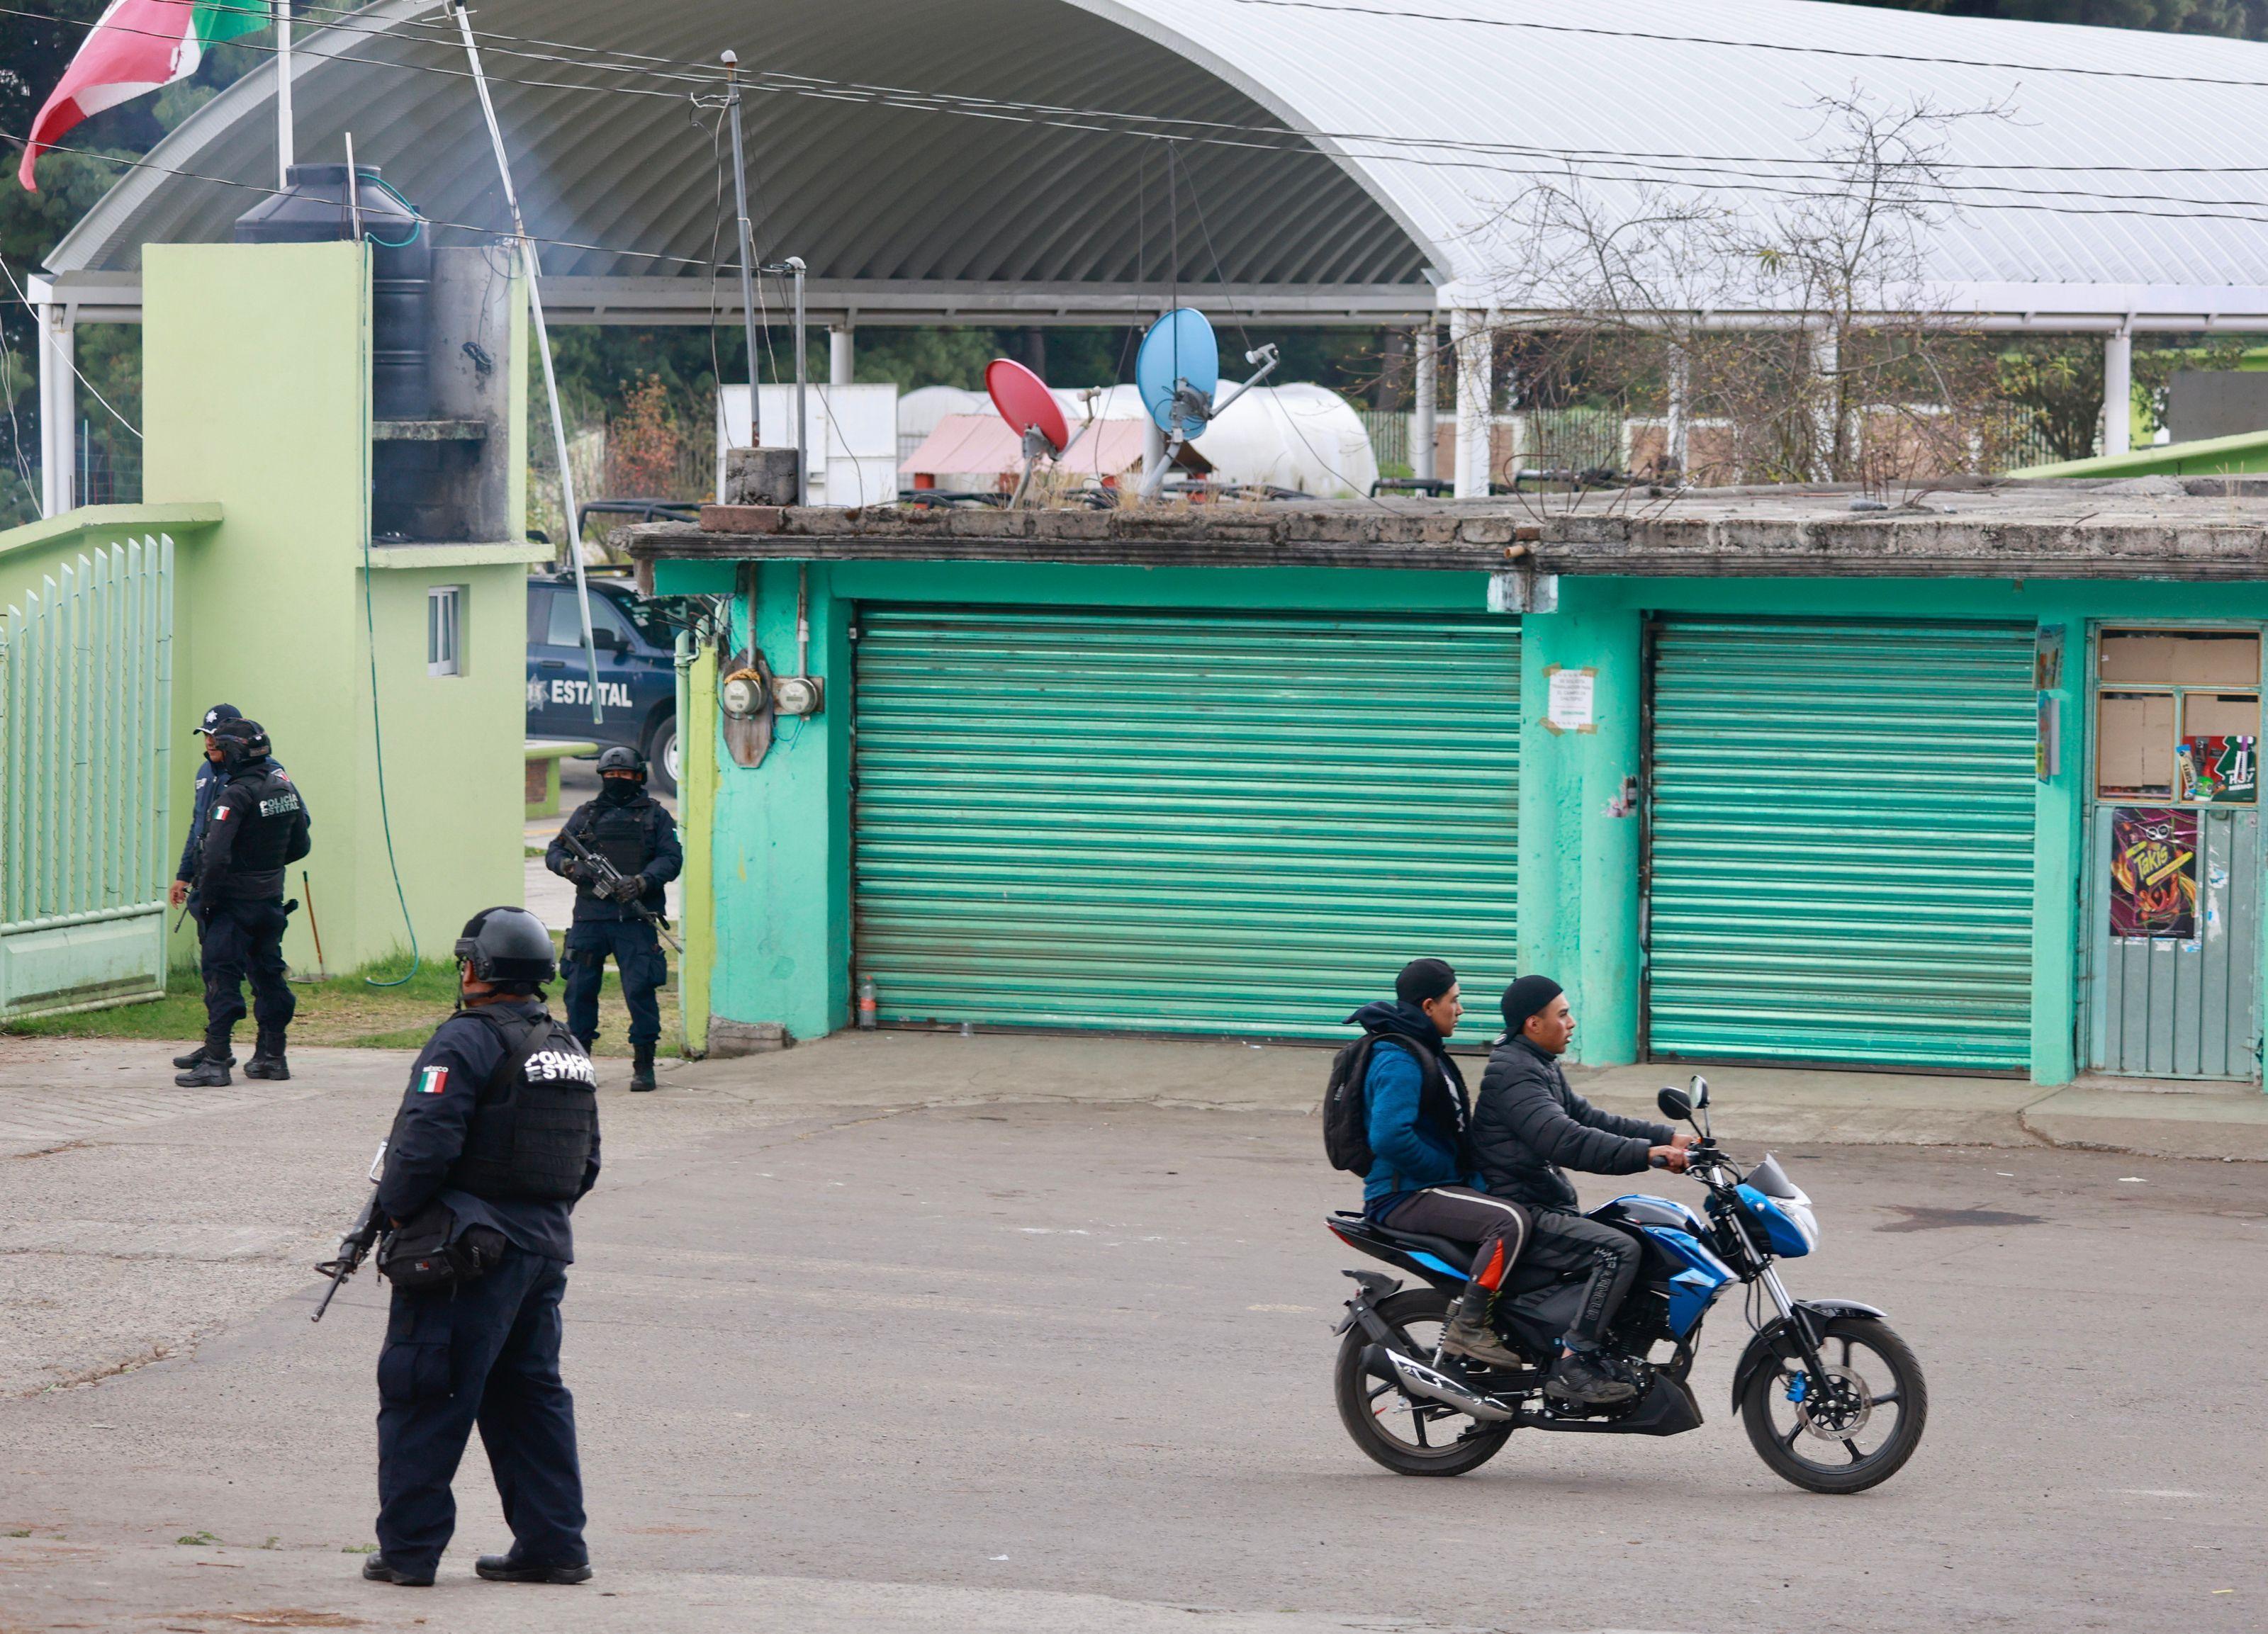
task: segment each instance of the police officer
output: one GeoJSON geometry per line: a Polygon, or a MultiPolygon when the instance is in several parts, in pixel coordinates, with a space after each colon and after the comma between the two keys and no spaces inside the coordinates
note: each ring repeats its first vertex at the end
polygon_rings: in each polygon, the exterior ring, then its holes
{"type": "Polygon", "coordinates": [[[599,1033],[597,1008],[606,959],[614,953],[630,1021],[629,1035],[634,1056],[632,1091],[654,1090],[654,1053],[661,1028],[656,995],[668,974],[654,924],[637,912],[636,902],[659,918],[666,911],[664,886],[680,873],[683,857],[672,816],[645,791],[646,764],[637,750],[615,746],[599,756],[601,794],[576,809],[547,850],[547,867],[578,885],[572,923],[565,940],[565,1005],[569,1027],[587,1050],[599,1033]],[[568,850],[564,836],[571,834],[624,875],[616,894],[603,894],[597,877],[568,850]]]}
{"type": "Polygon", "coordinates": [[[556,973],[549,931],[525,909],[497,906],[473,916],[457,943],[460,1004],[418,1056],[389,1137],[376,1200],[390,1226],[444,1242],[460,1271],[446,1284],[411,1292],[396,1280],[379,1366],[378,1552],[362,1566],[364,1579],[407,1586],[430,1585],[455,1525],[452,1477],[477,1423],[515,1542],[508,1554],[479,1558],[476,1573],[490,1580],[576,1584],[590,1579],[572,1398],[560,1376],[561,1304],[573,1254],[570,1214],[600,1169],[595,1075],[586,1052],[544,1008],[542,984],[556,973]]]}
{"type": "MultiPolygon", "coordinates": [[[[168,897],[169,906],[182,907],[190,901],[191,884],[195,878],[211,807],[227,780],[221,768],[222,751],[212,736],[221,724],[243,718],[240,710],[224,702],[208,708],[194,732],[202,739],[203,758],[198,762],[194,784],[191,821],[168,897]]],[[[173,1059],[179,1069],[195,1068],[207,1058],[202,1042],[193,1052],[173,1059]]]]}
{"type": "Polygon", "coordinates": [[[286,865],[308,854],[310,818],[303,796],[269,754],[269,739],[257,722],[240,718],[216,722],[209,739],[218,753],[221,788],[210,803],[190,896],[199,927],[207,1022],[204,1045],[174,1081],[181,1086],[218,1086],[231,1084],[232,1027],[247,1012],[241,988],[248,976],[253,990],[253,1013],[258,1028],[254,1056],[245,1068],[247,1078],[289,1079],[284,1036],[297,1004],[286,980],[281,941],[291,906],[283,899],[286,865]]]}

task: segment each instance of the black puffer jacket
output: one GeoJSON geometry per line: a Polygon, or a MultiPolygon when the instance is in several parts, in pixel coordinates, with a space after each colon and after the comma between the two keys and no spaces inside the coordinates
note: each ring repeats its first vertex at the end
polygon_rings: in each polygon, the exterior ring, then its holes
{"type": "Polygon", "coordinates": [[[1600,1174],[1633,1174],[1648,1168],[1650,1147],[1672,1142],[1674,1132],[1668,1126],[1598,1110],[1571,1089],[1556,1057],[1539,1050],[1523,1038],[1507,1038],[1494,1046],[1482,1081],[1470,1132],[1471,1145],[1490,1192],[1535,1208],[1569,1210],[1577,1205],[1578,1195],[1561,1167],[1600,1174]]]}

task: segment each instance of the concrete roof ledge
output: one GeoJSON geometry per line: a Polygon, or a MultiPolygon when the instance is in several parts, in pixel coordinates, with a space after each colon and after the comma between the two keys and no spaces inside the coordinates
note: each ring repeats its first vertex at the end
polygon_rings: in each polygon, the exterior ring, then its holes
{"type": "Polygon", "coordinates": [[[731,506],[704,509],[704,526],[658,524],[621,530],[643,568],[658,560],[1009,561],[1162,566],[1328,566],[1491,571],[1526,560],[1545,571],[1572,575],[1760,577],[2259,578],[2268,565],[2268,482],[2155,476],[2138,481],[2014,483],[1973,479],[1892,503],[1837,487],[1531,495],[1513,499],[1314,501],[1016,512],[902,506],[792,508],[734,525],[731,506]]]}

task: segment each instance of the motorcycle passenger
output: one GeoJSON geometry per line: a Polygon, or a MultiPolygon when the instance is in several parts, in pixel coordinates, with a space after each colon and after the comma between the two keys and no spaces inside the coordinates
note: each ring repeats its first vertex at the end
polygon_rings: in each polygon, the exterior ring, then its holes
{"type": "Polygon", "coordinates": [[[1511,983],[1501,1000],[1506,1034],[1497,1042],[1485,1070],[1473,1120],[1472,1148],[1491,1194],[1525,1204],[1532,1225],[1527,1261],[1538,1268],[1589,1273],[1578,1317],[1563,1336],[1563,1351],[1544,1388],[1559,1400],[1594,1405],[1631,1399],[1637,1390],[1602,1351],[1603,1336],[1640,1270],[1640,1247],[1631,1235],[1578,1213],[1578,1195],[1562,1167],[1609,1174],[1642,1173],[1657,1160],[1674,1172],[1684,1172],[1690,1137],[1666,1125],[1594,1108],[1570,1087],[1559,1063],[1575,1032],[1572,1010],[1558,983],[1531,974],[1511,983]]]}
{"type": "Polygon", "coordinates": [[[1526,1364],[1498,1338],[1486,1318],[1504,1276],[1519,1256],[1528,1231],[1527,1214],[1518,1204],[1490,1196],[1471,1168],[1466,1136],[1470,1119],[1469,1092],[1446,1044],[1462,1014],[1461,989],[1454,970],[1440,959],[1421,958],[1409,962],[1396,978],[1395,1001],[1366,1004],[1348,1019],[1373,1039],[1364,1077],[1367,1137],[1375,1159],[1366,1179],[1365,1212],[1388,1227],[1477,1244],[1472,1277],[1440,1336],[1442,1349],[1493,1367],[1517,1368],[1526,1364]]]}

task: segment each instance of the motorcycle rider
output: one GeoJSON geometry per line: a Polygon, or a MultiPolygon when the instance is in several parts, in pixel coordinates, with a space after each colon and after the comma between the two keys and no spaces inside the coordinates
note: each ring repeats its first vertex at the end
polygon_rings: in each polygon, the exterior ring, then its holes
{"type": "Polygon", "coordinates": [[[1559,1400],[1594,1405],[1629,1400],[1637,1390],[1602,1351],[1603,1336],[1640,1270],[1641,1250],[1632,1236],[1580,1215],[1576,1191],[1561,1166],[1596,1174],[1634,1174],[1656,1165],[1683,1173],[1690,1136],[1662,1124],[1594,1108],[1571,1088],[1558,1062],[1574,1035],[1575,1021],[1561,985],[1546,976],[1528,974],[1508,986],[1500,1003],[1506,1032],[1492,1049],[1473,1118],[1472,1147],[1490,1194],[1525,1204],[1531,1222],[1528,1262],[1540,1268],[1588,1272],[1583,1301],[1544,1388],[1559,1400]]]}
{"type": "Polygon", "coordinates": [[[1517,1368],[1527,1364],[1497,1336],[1486,1318],[1504,1276],[1519,1256],[1528,1231],[1527,1213],[1516,1203],[1488,1196],[1479,1176],[1471,1173],[1466,1135],[1470,1120],[1469,1094],[1447,1045],[1462,1014],[1461,987],[1454,968],[1437,958],[1411,961],[1396,976],[1395,1001],[1366,1004],[1348,1018],[1373,1040],[1364,1073],[1366,1136],[1375,1159],[1366,1179],[1365,1212],[1388,1227],[1476,1243],[1472,1277],[1440,1336],[1442,1349],[1493,1367],[1517,1368]]]}

